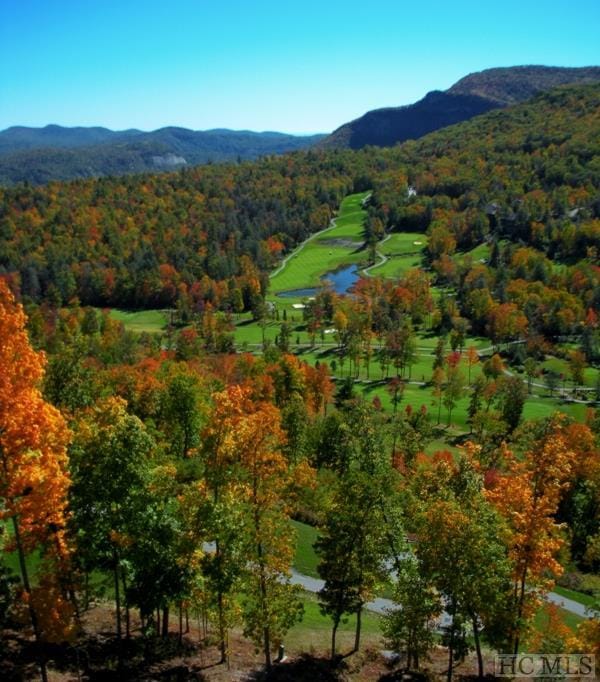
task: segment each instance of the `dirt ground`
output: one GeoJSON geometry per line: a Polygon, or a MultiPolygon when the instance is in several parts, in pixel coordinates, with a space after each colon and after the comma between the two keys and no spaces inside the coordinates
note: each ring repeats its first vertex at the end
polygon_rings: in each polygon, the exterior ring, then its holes
{"type": "MultiPolygon", "coordinates": [[[[370,641],[357,653],[339,660],[335,666],[329,661],[326,640],[322,649],[312,646],[309,652],[292,652],[284,662],[276,664],[270,674],[265,673],[262,655],[237,630],[231,634],[229,646],[230,654],[228,665],[219,664],[219,653],[215,644],[204,639],[196,624],[190,623],[190,628],[180,641],[177,621],[171,620],[171,631],[168,638],[158,638],[150,643],[139,636],[138,622],[132,617],[130,640],[121,642],[123,665],[118,665],[118,643],[114,635],[114,613],[108,607],[100,605],[86,613],[83,624],[85,632],[76,645],[48,646],[46,652],[50,682],[80,682],[163,681],[173,682],[194,681],[226,682],[233,681],[247,682],[265,680],[280,682],[346,681],[351,682],[389,681],[405,679],[445,680],[446,652],[440,647],[434,651],[423,676],[402,677],[381,650],[370,641]]],[[[3,651],[0,660],[0,681],[11,682],[40,679],[31,644],[15,633],[5,632],[2,637],[3,651]]],[[[456,679],[467,679],[476,672],[471,659],[456,669],[456,679]]]]}

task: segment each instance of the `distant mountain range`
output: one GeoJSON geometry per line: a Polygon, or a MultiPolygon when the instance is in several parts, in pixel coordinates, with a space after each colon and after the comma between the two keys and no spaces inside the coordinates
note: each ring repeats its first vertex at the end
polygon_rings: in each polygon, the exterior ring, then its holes
{"type": "Polygon", "coordinates": [[[23,181],[40,184],[53,180],[59,180],[150,171],[159,171],[211,162],[250,160],[266,155],[283,153],[314,146],[324,135],[296,136],[273,132],[236,131],[221,129],[197,131],[176,127],[168,127],[149,132],[134,129],[115,131],[100,127],[67,127],[49,125],[41,128],[15,126],[0,132],[0,184],[11,184],[23,181]]]}
{"type": "Polygon", "coordinates": [[[378,109],[368,112],[359,118],[343,125],[317,144],[322,148],[345,148],[358,149],[367,145],[388,146],[410,139],[415,139],[435,130],[466,120],[490,110],[525,101],[537,94],[561,85],[600,82],[600,67],[569,68],[538,66],[518,66],[491,69],[467,75],[445,91],[432,91],[419,101],[411,105],[378,109]]]}
{"type": "Polygon", "coordinates": [[[373,110],[339,128],[329,135],[296,136],[273,132],[234,131],[225,129],[197,131],[176,127],[166,127],[148,133],[134,129],[114,131],[101,127],[65,127],[50,125],[43,128],[12,127],[0,132],[0,184],[12,184],[24,181],[40,185],[48,181],[152,171],[157,172],[210,162],[246,160],[314,147],[321,149],[345,148],[359,149],[367,145],[390,146],[469,119],[485,112],[525,101],[537,94],[561,85],[600,82],[600,67],[569,68],[538,66],[517,66],[491,69],[467,75],[446,91],[432,91],[419,101],[411,105],[373,110]]]}

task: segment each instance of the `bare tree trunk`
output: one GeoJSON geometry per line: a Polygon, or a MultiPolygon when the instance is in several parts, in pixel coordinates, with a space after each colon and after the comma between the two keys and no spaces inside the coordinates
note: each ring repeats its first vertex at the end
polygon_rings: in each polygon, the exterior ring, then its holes
{"type": "Polygon", "coordinates": [[[183,605],[180,601],[179,604],[179,643],[180,647],[183,640],[183,605]]]}
{"type": "Polygon", "coordinates": [[[456,606],[453,602],[451,612],[452,618],[450,635],[450,639],[448,649],[449,658],[447,674],[447,682],[451,682],[453,677],[454,655],[455,624],[455,618],[456,606]]]}
{"type": "Polygon", "coordinates": [[[122,637],[121,614],[120,588],[119,579],[119,564],[117,551],[113,547],[113,560],[114,566],[113,571],[115,595],[117,639],[120,641],[122,637]]]}
{"type": "Polygon", "coordinates": [[[264,645],[265,661],[267,670],[270,670],[272,666],[271,658],[270,643],[270,630],[268,626],[263,628],[264,645]]]}
{"type": "Polygon", "coordinates": [[[217,596],[218,610],[219,632],[220,646],[220,650],[221,656],[220,663],[225,663],[227,659],[226,642],[226,636],[224,620],[223,601],[223,596],[220,589],[217,596]]]}
{"type": "Polygon", "coordinates": [[[453,674],[453,643],[454,631],[452,631],[450,646],[448,648],[449,654],[449,658],[447,674],[447,682],[451,682],[453,674]]]}
{"type": "Polygon", "coordinates": [[[15,540],[17,548],[20,570],[24,588],[27,596],[28,609],[31,622],[38,651],[37,654],[40,670],[42,682],[48,682],[47,669],[45,655],[41,648],[42,642],[41,632],[37,615],[31,600],[31,587],[22,543],[20,535],[20,530],[16,516],[12,517],[15,540]]]}
{"type": "Polygon", "coordinates": [[[84,573],[84,610],[88,611],[90,600],[89,577],[89,571],[86,569],[84,573]]]}
{"type": "Polygon", "coordinates": [[[476,651],[478,666],[478,673],[479,679],[483,679],[484,675],[484,668],[481,647],[477,617],[475,613],[472,613],[471,616],[476,651]]]}
{"type": "Polygon", "coordinates": [[[358,652],[360,645],[361,632],[362,620],[362,605],[357,611],[356,629],[355,632],[354,652],[358,652]]]}
{"type": "MultiPolygon", "coordinates": [[[[524,567],[520,581],[517,615],[517,627],[520,628],[520,624],[524,606],[526,589],[527,566],[524,567]]],[[[520,630],[518,629],[517,630],[515,635],[514,648],[513,654],[518,654],[520,642],[520,630]]]]}
{"type": "Polygon", "coordinates": [[[129,605],[127,600],[126,593],[127,586],[125,573],[122,570],[121,574],[121,578],[123,590],[124,599],[125,607],[125,625],[126,639],[130,639],[130,612],[129,605]]]}
{"type": "Polygon", "coordinates": [[[334,622],[332,630],[331,645],[331,660],[335,660],[336,650],[336,638],[337,630],[339,625],[340,617],[334,618],[334,622]]]}
{"type": "Polygon", "coordinates": [[[169,631],[169,606],[167,605],[163,608],[162,621],[162,634],[163,638],[167,638],[169,631]]]}

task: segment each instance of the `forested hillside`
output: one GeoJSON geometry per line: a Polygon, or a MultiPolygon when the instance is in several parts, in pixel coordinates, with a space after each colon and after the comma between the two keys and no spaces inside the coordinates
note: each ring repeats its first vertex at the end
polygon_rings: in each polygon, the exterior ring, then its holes
{"type": "Polygon", "coordinates": [[[134,130],[114,131],[99,127],[80,127],[72,128],[50,125],[42,128],[13,127],[0,132],[0,184],[9,185],[21,182],[41,184],[51,181],[136,173],[165,171],[198,164],[255,159],[270,154],[278,154],[310,147],[321,139],[321,135],[297,136],[273,132],[236,131],[221,129],[197,131],[176,127],[168,127],[149,132],[134,130]]]}
{"type": "MultiPolygon", "coordinates": [[[[77,297],[83,304],[149,307],[174,305],[181,299],[194,308],[208,301],[226,310],[241,293],[245,308],[252,306],[252,291],[265,293],[266,274],[281,255],[315,231],[326,227],[345,193],[372,188],[370,231],[414,230],[428,233],[431,264],[437,278],[464,284],[468,271],[478,272],[477,281],[485,281],[494,296],[505,301],[509,279],[536,281],[535,287],[567,294],[576,302],[568,308],[578,322],[597,295],[598,202],[599,86],[562,89],[510,110],[492,113],[396,149],[355,152],[307,152],[251,163],[198,168],[167,174],[49,184],[46,188],[20,188],[0,190],[2,247],[0,267],[23,295],[37,301],[48,298],[60,304],[77,297]],[[485,242],[495,245],[491,262],[457,266],[450,258],[457,248],[463,251],[485,242]],[[415,188],[408,197],[407,184],[415,188]]],[[[473,309],[468,316],[476,321],[482,313],[473,309]]]]}
{"type": "Polygon", "coordinates": [[[496,652],[573,651],[600,653],[600,266],[600,84],[560,89],[392,149],[302,152],[245,163],[0,190],[0,516],[3,552],[0,567],[0,675],[7,679],[61,675],[91,679],[277,679],[384,680],[410,673],[451,680],[454,675],[486,676],[496,652]],[[352,280],[340,289],[330,279],[351,267],[352,280]]]}
{"type": "Polygon", "coordinates": [[[462,121],[468,120],[489,110],[523,102],[539,93],[561,85],[594,83],[600,81],[600,67],[570,68],[538,66],[518,66],[490,69],[467,75],[444,92],[432,91],[416,103],[400,107],[391,107],[369,111],[359,118],[341,126],[318,144],[324,148],[345,148],[360,149],[366,145],[389,146],[410,139],[417,139],[428,133],[462,121]]]}

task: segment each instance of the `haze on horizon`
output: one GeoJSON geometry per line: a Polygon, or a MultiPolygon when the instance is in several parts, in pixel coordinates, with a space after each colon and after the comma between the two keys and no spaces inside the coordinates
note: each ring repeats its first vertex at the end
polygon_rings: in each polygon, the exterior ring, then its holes
{"type": "Polygon", "coordinates": [[[374,108],[412,103],[432,89],[446,89],[465,74],[491,67],[536,64],[559,66],[600,65],[600,4],[595,0],[534,2],[510,0],[494,6],[470,0],[449,3],[436,0],[424,5],[379,0],[370,3],[309,0],[286,7],[272,0],[212,3],[205,0],[142,1],[65,0],[57,4],[41,0],[3,0],[0,9],[0,130],[13,125],[98,125],[117,130],[129,128],[148,130],[173,125],[199,130],[218,128],[279,131],[295,133],[328,132],[374,108]]]}

